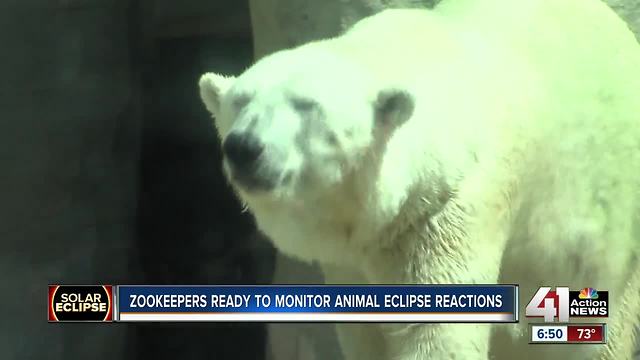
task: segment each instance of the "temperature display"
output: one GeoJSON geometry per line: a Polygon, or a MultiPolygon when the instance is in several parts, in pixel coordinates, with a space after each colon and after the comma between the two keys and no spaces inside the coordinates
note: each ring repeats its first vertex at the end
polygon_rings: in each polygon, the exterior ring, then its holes
{"type": "Polygon", "coordinates": [[[568,342],[585,343],[604,343],[604,324],[595,324],[591,325],[567,325],[567,338],[568,342]]]}

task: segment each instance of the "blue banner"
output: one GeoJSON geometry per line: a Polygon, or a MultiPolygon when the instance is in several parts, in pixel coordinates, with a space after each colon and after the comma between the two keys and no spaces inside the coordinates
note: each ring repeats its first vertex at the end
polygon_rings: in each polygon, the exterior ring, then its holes
{"type": "Polygon", "coordinates": [[[415,285],[401,286],[379,285],[375,286],[296,285],[234,286],[116,286],[116,321],[319,321],[422,322],[517,322],[517,285],[415,285]]]}

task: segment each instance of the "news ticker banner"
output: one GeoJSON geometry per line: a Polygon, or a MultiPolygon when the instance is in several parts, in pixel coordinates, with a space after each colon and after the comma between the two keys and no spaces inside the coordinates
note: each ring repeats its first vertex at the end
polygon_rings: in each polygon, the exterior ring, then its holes
{"type": "Polygon", "coordinates": [[[132,285],[49,285],[48,318],[50,322],[89,321],[112,322],[298,322],[407,322],[510,323],[518,321],[518,285],[441,285],[377,286],[289,285],[238,286],[168,286],[132,285]]]}

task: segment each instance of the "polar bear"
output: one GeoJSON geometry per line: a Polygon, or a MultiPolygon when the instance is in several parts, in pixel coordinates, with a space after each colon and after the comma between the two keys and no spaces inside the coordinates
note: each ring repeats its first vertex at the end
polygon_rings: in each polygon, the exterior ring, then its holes
{"type": "Polygon", "coordinates": [[[593,287],[610,291],[609,340],[607,346],[529,345],[525,325],[445,324],[338,324],[337,331],[346,359],[490,359],[538,358],[551,359],[629,359],[634,348],[633,328],[640,319],[640,270],[637,260],[640,250],[640,47],[626,25],[599,0],[446,0],[434,10],[387,10],[361,21],[344,34],[265,56],[237,78],[208,72],[200,80],[200,96],[214,119],[222,143],[224,171],[234,189],[256,218],[257,225],[284,254],[322,265],[327,283],[412,284],[518,283],[522,296],[520,313],[538,286],[593,287]]]}

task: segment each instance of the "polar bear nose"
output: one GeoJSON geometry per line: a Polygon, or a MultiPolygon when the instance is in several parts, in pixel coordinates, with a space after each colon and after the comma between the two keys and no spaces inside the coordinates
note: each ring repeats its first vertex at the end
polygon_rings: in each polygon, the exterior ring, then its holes
{"type": "Polygon", "coordinates": [[[254,136],[249,134],[231,133],[226,138],[223,144],[223,152],[230,164],[235,168],[241,171],[248,170],[254,165],[264,149],[263,144],[254,136]]]}

